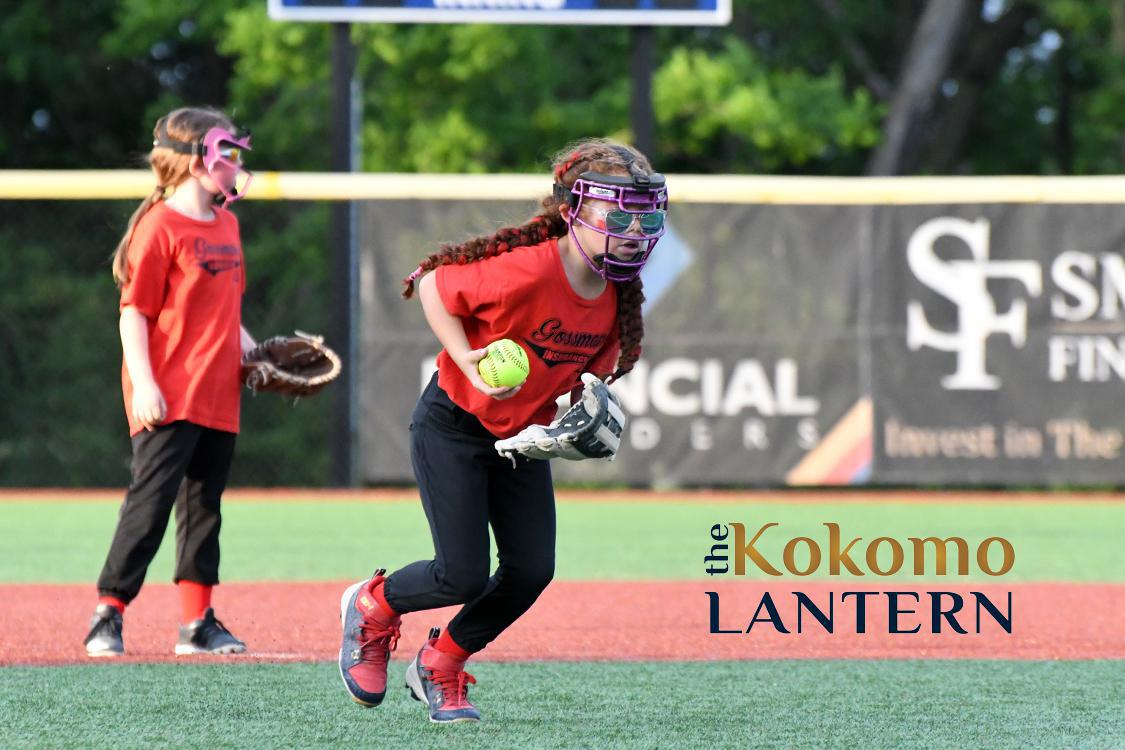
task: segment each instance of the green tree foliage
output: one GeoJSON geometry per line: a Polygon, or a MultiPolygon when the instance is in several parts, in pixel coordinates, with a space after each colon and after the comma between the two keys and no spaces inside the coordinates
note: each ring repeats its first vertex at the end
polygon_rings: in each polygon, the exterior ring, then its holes
{"type": "Polygon", "coordinates": [[[112,348],[117,323],[116,297],[105,259],[109,217],[115,213],[113,204],[84,201],[68,205],[65,214],[72,226],[35,219],[50,215],[54,207],[34,202],[0,202],[0,244],[5,259],[0,264],[0,344],[4,365],[0,370],[0,479],[3,484],[43,484],[120,483],[127,480],[128,441],[124,434],[120,375],[120,347],[112,348]]]}
{"type": "Polygon", "coordinates": [[[1054,147],[1043,171],[1082,174],[1105,174],[1121,172],[1125,161],[1125,66],[1125,2],[1114,0],[1102,2],[1082,2],[1078,0],[1043,0],[1044,11],[1042,26],[1044,35],[1058,34],[1056,54],[1044,62],[1041,49],[1026,50],[1018,65],[1019,77],[1030,78],[1037,67],[1046,69],[1040,89],[1048,92],[1038,103],[1037,116],[1054,130],[1054,147]]]}
{"type": "MultiPolygon", "coordinates": [[[[328,161],[331,33],[327,24],[269,21],[264,1],[152,3],[141,0],[60,0],[50,20],[34,2],[18,2],[0,30],[6,65],[0,70],[0,167],[112,167],[133,165],[146,148],[147,131],[157,114],[184,103],[213,103],[254,129],[258,169],[326,169],[328,161]]],[[[896,85],[907,78],[908,53],[926,3],[885,0],[734,0],[734,21],[728,28],[657,28],[654,79],[658,161],[666,171],[859,175],[879,142],[896,85]]],[[[591,27],[370,24],[353,26],[363,104],[363,169],[374,171],[540,171],[549,155],[570,140],[594,134],[630,138],[629,30],[591,27]]],[[[905,167],[921,173],[1104,173],[1120,171],[1123,156],[1119,138],[1125,110],[1125,11],[1120,0],[969,0],[959,24],[955,54],[928,106],[929,118],[914,129],[905,167]]]]}
{"type": "Polygon", "coordinates": [[[737,38],[729,38],[720,54],[678,48],[655,75],[654,100],[665,155],[681,165],[695,164],[698,172],[778,172],[805,169],[812,162],[820,162],[822,170],[832,169],[832,155],[859,152],[877,143],[879,108],[863,88],[849,93],[838,66],[819,76],[798,69],[784,70],[770,69],[753,50],[737,38]]]}

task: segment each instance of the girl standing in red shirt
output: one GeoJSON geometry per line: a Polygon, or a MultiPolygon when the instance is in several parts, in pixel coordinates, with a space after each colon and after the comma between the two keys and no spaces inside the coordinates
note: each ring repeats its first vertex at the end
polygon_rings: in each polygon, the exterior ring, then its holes
{"type": "Polygon", "coordinates": [[[123,350],[122,385],[133,450],[132,477],[98,584],[99,600],[85,644],[90,657],[122,655],[122,614],[137,595],[175,507],[177,520],[175,581],[180,592],[181,626],[175,654],[240,653],[247,648],[216,619],[210,604],[212,586],[218,583],[220,502],[230,468],[239,423],[241,355],[255,344],[241,324],[241,303],[246,284],[238,221],[225,205],[243,196],[251,174],[242,167],[242,153],[249,150],[249,135],[239,133],[226,115],[207,108],[180,108],[157,120],[148,161],[158,184],[133,214],[113,259],[113,275],[120,289],[120,332],[123,350]]]}
{"type": "Polygon", "coordinates": [[[349,695],[364,706],[378,706],[385,694],[390,651],[396,646],[402,614],[456,604],[464,605],[442,633],[434,631],[406,672],[411,694],[428,706],[432,722],[477,721],[481,715],[467,699],[467,685],[475,681],[463,665],[526,611],[554,576],[555,506],[549,461],[518,458],[515,464],[497,454],[493,444],[531,425],[551,422],[558,397],[581,387],[582,372],[615,379],[630,371],[641,352],[643,295],[639,273],[664,228],[667,201],[663,178],[636,149],[609,141],[591,140],[566,150],[555,160],[553,194],[542,201],[540,213],[525,224],[457,245],[446,245],[425,260],[406,281],[405,298],[413,295],[415,280],[427,320],[442,345],[437,373],[418,402],[411,423],[411,459],[434,541],[436,558],[414,562],[386,577],[384,569],[345,590],[341,603],[343,638],[338,667],[349,695]],[[519,342],[529,353],[530,373],[525,383],[515,388],[489,388],[476,371],[489,343],[505,337],[519,342]],[[490,577],[489,526],[498,548],[499,567],[490,577]]]}

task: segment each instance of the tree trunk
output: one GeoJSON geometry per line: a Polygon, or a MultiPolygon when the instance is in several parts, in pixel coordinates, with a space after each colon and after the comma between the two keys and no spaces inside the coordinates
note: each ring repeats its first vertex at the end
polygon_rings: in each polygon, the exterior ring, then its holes
{"type": "Polygon", "coordinates": [[[1054,135],[1057,169],[1061,174],[1069,175],[1074,173],[1073,142],[1073,102],[1074,80],[1071,69],[1072,60],[1070,52],[1071,40],[1068,34],[1063,34],[1062,44],[1056,53],[1056,63],[1058,71],[1058,99],[1054,135]]]}
{"type": "Polygon", "coordinates": [[[953,171],[964,152],[964,144],[973,123],[978,116],[988,116],[987,106],[983,111],[980,105],[981,97],[1005,63],[1009,50],[1027,42],[1025,26],[1038,12],[1036,6],[1024,3],[1014,6],[992,23],[978,22],[974,24],[962,63],[956,71],[957,93],[950,99],[940,117],[934,119],[924,146],[920,146],[918,151],[926,155],[921,159],[931,171],[941,174],[953,171]]]}
{"type": "Polygon", "coordinates": [[[958,36],[975,4],[969,0],[928,0],[912,39],[891,102],[891,108],[884,125],[883,142],[873,155],[866,170],[869,175],[901,175],[912,167],[920,131],[920,125],[928,115],[939,90],[949,71],[958,36]]]}

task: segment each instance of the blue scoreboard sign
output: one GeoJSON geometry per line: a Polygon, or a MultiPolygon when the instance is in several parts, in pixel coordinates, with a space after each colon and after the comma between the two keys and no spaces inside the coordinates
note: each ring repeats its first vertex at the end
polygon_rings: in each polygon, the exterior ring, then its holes
{"type": "Polygon", "coordinates": [[[587,24],[630,26],[683,25],[696,26],[728,24],[731,17],[731,0],[269,0],[269,16],[276,20],[334,22],[538,24],[549,25],[572,25],[587,24]]]}

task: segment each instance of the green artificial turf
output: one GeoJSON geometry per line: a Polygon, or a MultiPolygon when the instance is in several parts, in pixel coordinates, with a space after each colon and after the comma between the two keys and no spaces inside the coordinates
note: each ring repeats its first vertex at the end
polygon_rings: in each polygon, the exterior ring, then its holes
{"type": "MultiPolygon", "coordinates": [[[[1125,582],[1125,503],[1025,502],[974,503],[838,501],[757,504],[751,494],[744,503],[672,502],[559,502],[557,579],[566,580],[681,580],[705,578],[703,557],[711,550],[710,527],[716,523],[743,522],[751,536],[765,522],[781,523],[767,532],[757,547],[779,569],[785,541],[807,535],[824,551],[820,571],[802,580],[828,580],[828,522],[839,523],[845,543],[855,536],[863,537],[851,556],[862,567],[865,545],[877,536],[894,537],[910,553],[909,536],[962,536],[974,550],[986,537],[1003,536],[1012,542],[1016,556],[1012,571],[999,579],[980,574],[972,553],[969,577],[913,577],[910,557],[892,580],[979,581],[1011,582],[1022,581],[1125,582]]],[[[406,499],[400,502],[230,502],[225,505],[222,538],[222,572],[225,581],[346,580],[370,572],[376,565],[393,569],[433,554],[428,526],[418,500],[406,499]]],[[[0,501],[0,583],[88,583],[96,580],[116,522],[118,503],[105,501],[51,502],[0,501]]],[[[172,573],[172,527],[150,572],[149,581],[168,581],[172,573]]],[[[748,578],[767,579],[767,575],[750,565],[748,578]]],[[[889,549],[883,547],[882,564],[889,560],[889,549]]]]}
{"type": "Polygon", "coordinates": [[[688,748],[915,748],[1121,747],[1125,741],[1125,682],[1121,678],[1125,662],[875,661],[768,661],[708,663],[482,663],[471,667],[480,683],[469,692],[487,719],[482,724],[430,725],[423,708],[398,687],[402,662],[392,663],[392,689],[382,707],[365,710],[347,699],[334,664],[252,665],[102,665],[0,669],[0,747],[15,748],[351,748],[688,748]]]}

